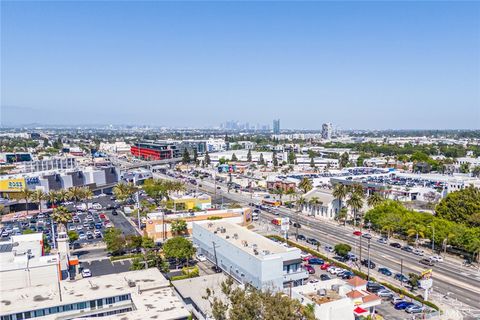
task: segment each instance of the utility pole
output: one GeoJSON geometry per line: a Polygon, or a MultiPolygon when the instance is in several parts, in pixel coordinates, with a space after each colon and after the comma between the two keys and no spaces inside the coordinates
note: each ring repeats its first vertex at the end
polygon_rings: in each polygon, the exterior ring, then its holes
{"type": "MultiPolygon", "coordinates": [[[[400,272],[403,277],[403,258],[399,259],[401,260],[401,269],[400,267],[401,271],[402,272],[400,272]]],[[[402,288],[403,286],[403,279],[399,281],[401,281],[402,288]]]]}
{"type": "Polygon", "coordinates": [[[360,234],[359,245],[359,258],[360,262],[359,269],[361,272],[362,266],[362,237],[360,234]]]}
{"type": "Polygon", "coordinates": [[[213,249],[214,253],[215,265],[218,269],[218,262],[216,252],[216,245],[214,241],[212,241],[213,249]]]}

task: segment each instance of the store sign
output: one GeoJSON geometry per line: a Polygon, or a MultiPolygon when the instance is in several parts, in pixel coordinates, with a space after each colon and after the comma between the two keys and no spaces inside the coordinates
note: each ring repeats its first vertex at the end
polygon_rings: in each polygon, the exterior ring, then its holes
{"type": "Polygon", "coordinates": [[[19,179],[15,179],[1,180],[0,183],[0,191],[4,192],[13,191],[20,191],[24,190],[26,186],[25,181],[25,179],[21,178],[19,179]]]}
{"type": "Polygon", "coordinates": [[[282,218],[281,221],[281,230],[283,231],[287,231],[289,230],[290,222],[288,217],[286,218],[282,218]]]}

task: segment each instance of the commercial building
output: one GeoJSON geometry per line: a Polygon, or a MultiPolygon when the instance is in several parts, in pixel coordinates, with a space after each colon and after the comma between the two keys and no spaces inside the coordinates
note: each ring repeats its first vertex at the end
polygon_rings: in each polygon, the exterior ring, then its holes
{"type": "Polygon", "coordinates": [[[326,139],[328,140],[332,138],[333,134],[333,127],[331,123],[325,123],[323,124],[322,125],[322,139],[326,139]]]}
{"type": "Polygon", "coordinates": [[[126,155],[130,154],[131,148],[131,146],[122,141],[118,142],[110,143],[100,143],[99,150],[107,153],[121,155],[126,155]]]}
{"type": "Polygon", "coordinates": [[[206,210],[211,209],[211,197],[207,194],[202,194],[194,196],[186,194],[174,194],[170,196],[171,205],[174,211],[178,211],[199,210],[206,210]]]}
{"type": "Polygon", "coordinates": [[[54,157],[52,158],[39,160],[27,161],[16,164],[16,168],[14,172],[22,173],[37,172],[53,170],[72,169],[76,168],[78,165],[78,160],[74,157],[54,157]]]}
{"type": "Polygon", "coordinates": [[[251,231],[246,228],[223,220],[197,222],[193,222],[193,242],[199,253],[203,253],[207,258],[233,277],[242,284],[249,284],[259,289],[268,289],[279,291],[288,286],[295,286],[303,284],[304,280],[308,278],[308,273],[303,269],[300,248],[286,247],[269,239],[251,231]]]}
{"type": "Polygon", "coordinates": [[[280,119],[275,119],[277,120],[273,120],[273,134],[277,135],[280,134],[280,119]]]}
{"type": "Polygon", "coordinates": [[[160,160],[176,158],[180,157],[181,155],[180,151],[175,144],[170,143],[150,142],[139,142],[130,147],[131,155],[137,158],[145,160],[160,160]]]}
{"type": "Polygon", "coordinates": [[[33,159],[32,155],[29,153],[19,153],[8,152],[4,153],[0,153],[0,164],[9,164],[27,161],[32,161],[33,159]]]}
{"type": "Polygon", "coordinates": [[[147,319],[178,320],[188,319],[190,314],[182,300],[178,297],[170,286],[170,282],[156,268],[112,274],[70,281],[63,281],[60,286],[56,281],[48,284],[40,284],[6,291],[2,285],[1,292],[2,298],[0,312],[1,320],[15,320],[35,318],[42,319],[71,319],[91,317],[102,317],[106,319],[142,320],[147,319]]]}
{"type": "Polygon", "coordinates": [[[222,221],[228,221],[235,224],[248,225],[252,220],[252,212],[250,208],[241,208],[237,209],[215,210],[209,210],[197,212],[188,212],[169,214],[162,212],[149,213],[147,216],[146,231],[148,236],[156,242],[161,242],[175,235],[171,232],[171,223],[176,220],[184,220],[187,224],[187,229],[184,233],[184,235],[191,235],[194,222],[215,220],[216,219],[222,219],[222,221]]]}

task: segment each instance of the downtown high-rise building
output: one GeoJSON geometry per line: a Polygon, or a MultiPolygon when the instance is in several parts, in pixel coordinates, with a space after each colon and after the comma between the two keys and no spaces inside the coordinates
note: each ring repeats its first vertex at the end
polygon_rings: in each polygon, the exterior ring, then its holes
{"type": "Polygon", "coordinates": [[[331,139],[333,134],[333,127],[331,123],[325,123],[323,124],[322,125],[322,139],[331,139]]]}
{"type": "Polygon", "coordinates": [[[277,120],[273,120],[273,134],[280,134],[280,119],[275,119],[277,120]]]}

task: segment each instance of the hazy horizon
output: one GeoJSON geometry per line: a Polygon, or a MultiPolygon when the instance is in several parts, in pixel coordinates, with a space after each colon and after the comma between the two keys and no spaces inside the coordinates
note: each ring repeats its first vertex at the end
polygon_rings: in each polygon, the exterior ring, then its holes
{"type": "Polygon", "coordinates": [[[319,130],[324,121],[343,129],[480,129],[480,3],[472,2],[122,2],[1,2],[1,85],[0,126],[15,126],[28,124],[77,126],[114,125],[197,128],[215,127],[228,120],[272,125],[272,120],[280,118],[282,128],[319,130]]]}

